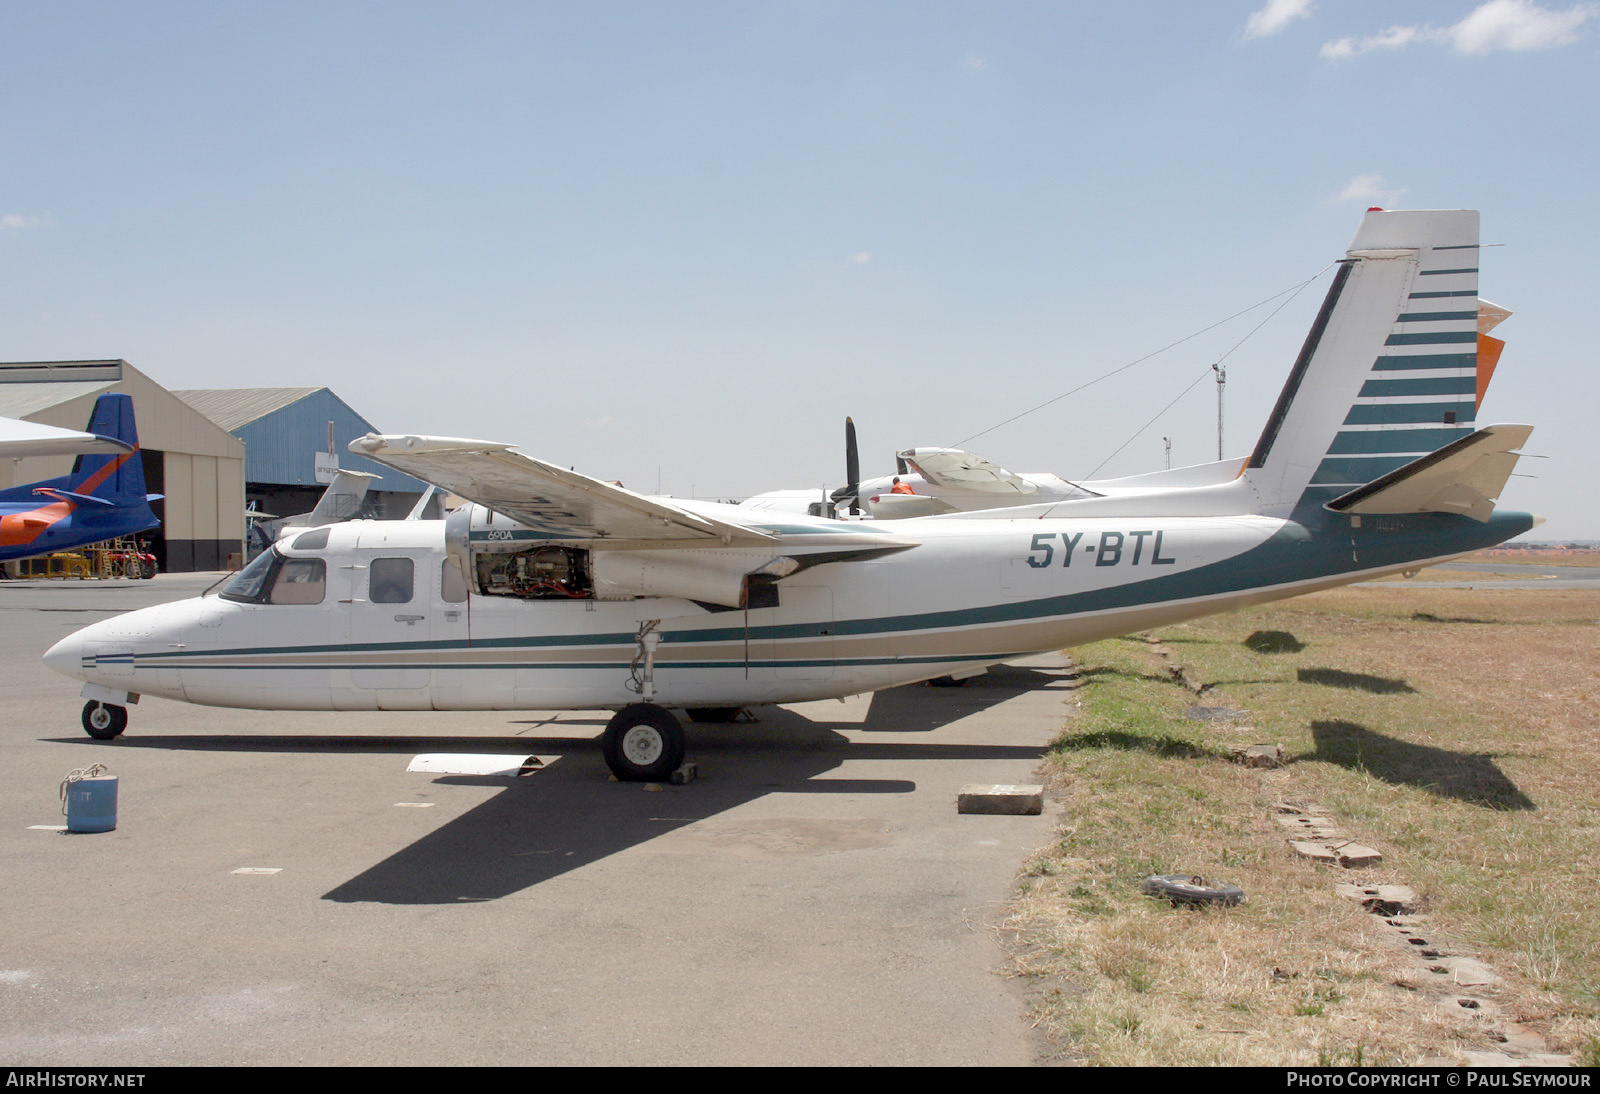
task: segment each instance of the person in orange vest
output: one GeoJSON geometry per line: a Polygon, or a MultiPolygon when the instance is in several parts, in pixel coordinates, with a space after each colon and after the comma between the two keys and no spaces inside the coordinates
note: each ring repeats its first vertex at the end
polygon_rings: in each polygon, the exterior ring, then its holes
{"type": "Polygon", "coordinates": [[[891,494],[909,494],[914,495],[916,491],[908,484],[903,482],[899,477],[894,477],[891,490],[891,494]]]}

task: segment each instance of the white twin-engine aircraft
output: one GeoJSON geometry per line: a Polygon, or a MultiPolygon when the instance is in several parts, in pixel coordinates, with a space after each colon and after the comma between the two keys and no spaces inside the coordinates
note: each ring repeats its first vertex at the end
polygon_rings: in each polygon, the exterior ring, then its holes
{"type": "Polygon", "coordinates": [[[368,435],[350,448],[471,500],[442,521],[358,521],[315,528],[281,540],[214,595],[141,610],[82,629],[45,653],[48,666],[85,682],[83,725],[95,738],[112,739],[126,727],[126,705],[148,695],[217,706],[302,710],[612,708],[603,754],[618,778],[658,780],[682,763],[686,738],[673,707],[700,721],[726,718],[743,706],[845,696],[948,675],[973,675],[994,663],[1433,563],[1498,543],[1536,526],[1536,517],[1493,509],[1531,427],[1472,424],[1500,343],[1484,332],[1508,313],[1478,300],[1478,214],[1471,211],[1369,212],[1360,225],[1253,453],[1245,459],[1010,497],[973,511],[970,496],[935,515],[865,520],[642,496],[483,441],[368,435]]]}

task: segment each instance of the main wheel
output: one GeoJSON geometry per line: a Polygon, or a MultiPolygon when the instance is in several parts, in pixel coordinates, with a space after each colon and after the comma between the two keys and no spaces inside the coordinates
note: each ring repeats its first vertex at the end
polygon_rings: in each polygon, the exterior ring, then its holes
{"type": "Polygon", "coordinates": [[[621,781],[660,781],[682,764],[685,752],[685,735],[677,719],[668,711],[652,704],[632,704],[618,712],[609,722],[602,741],[604,757],[613,774],[621,781]]]}
{"type": "Polygon", "coordinates": [[[126,727],[128,717],[126,707],[91,701],[84,706],[82,713],[82,724],[85,730],[91,737],[101,740],[110,740],[120,735],[126,727]]]}
{"type": "Polygon", "coordinates": [[[158,564],[152,559],[141,559],[139,562],[139,572],[138,576],[142,579],[152,579],[157,575],[158,569],[158,564]]]}

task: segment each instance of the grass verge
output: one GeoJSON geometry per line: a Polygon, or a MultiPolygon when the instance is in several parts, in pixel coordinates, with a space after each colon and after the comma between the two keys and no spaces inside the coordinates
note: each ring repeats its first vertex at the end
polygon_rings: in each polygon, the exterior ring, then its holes
{"type": "Polygon", "coordinates": [[[1013,919],[1016,974],[1033,980],[1038,1021],[1063,1057],[1107,1064],[1396,1064],[1499,1047],[1497,1032],[1512,1021],[1543,1033],[1558,1050],[1586,1052],[1600,1034],[1600,774],[1595,757],[1600,738],[1600,592],[1431,590],[1415,587],[1339,590],[1074,650],[1079,663],[1079,712],[1056,743],[1049,762],[1067,813],[1058,839],[1025,872],[1013,919]],[[1369,914],[1332,891],[1340,881],[1406,884],[1421,893],[1429,928],[1485,958],[1506,980],[1480,1012],[1440,1005],[1428,992],[1420,962],[1369,914]],[[1381,868],[1336,872],[1293,856],[1270,808],[1279,800],[1320,803],[1351,836],[1384,852],[1381,868]],[[1242,885],[1247,903],[1232,909],[1177,909],[1138,894],[1138,880],[1151,873],[1201,874],[1242,885]],[[1246,769],[1228,761],[1228,744],[1280,742],[1291,761],[1278,771],[1246,769]],[[1237,721],[1195,721],[1184,712],[1197,704],[1246,709],[1237,721]],[[1173,677],[1177,665],[1209,687],[1199,699],[1173,677]]]}

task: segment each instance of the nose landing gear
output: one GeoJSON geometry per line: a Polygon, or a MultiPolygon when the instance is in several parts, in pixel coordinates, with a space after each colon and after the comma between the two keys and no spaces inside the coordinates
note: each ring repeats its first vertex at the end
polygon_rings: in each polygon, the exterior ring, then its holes
{"type": "Polygon", "coordinates": [[[83,727],[90,736],[99,740],[110,740],[120,735],[126,727],[128,718],[126,707],[94,701],[90,701],[84,706],[81,719],[83,727]]]}

